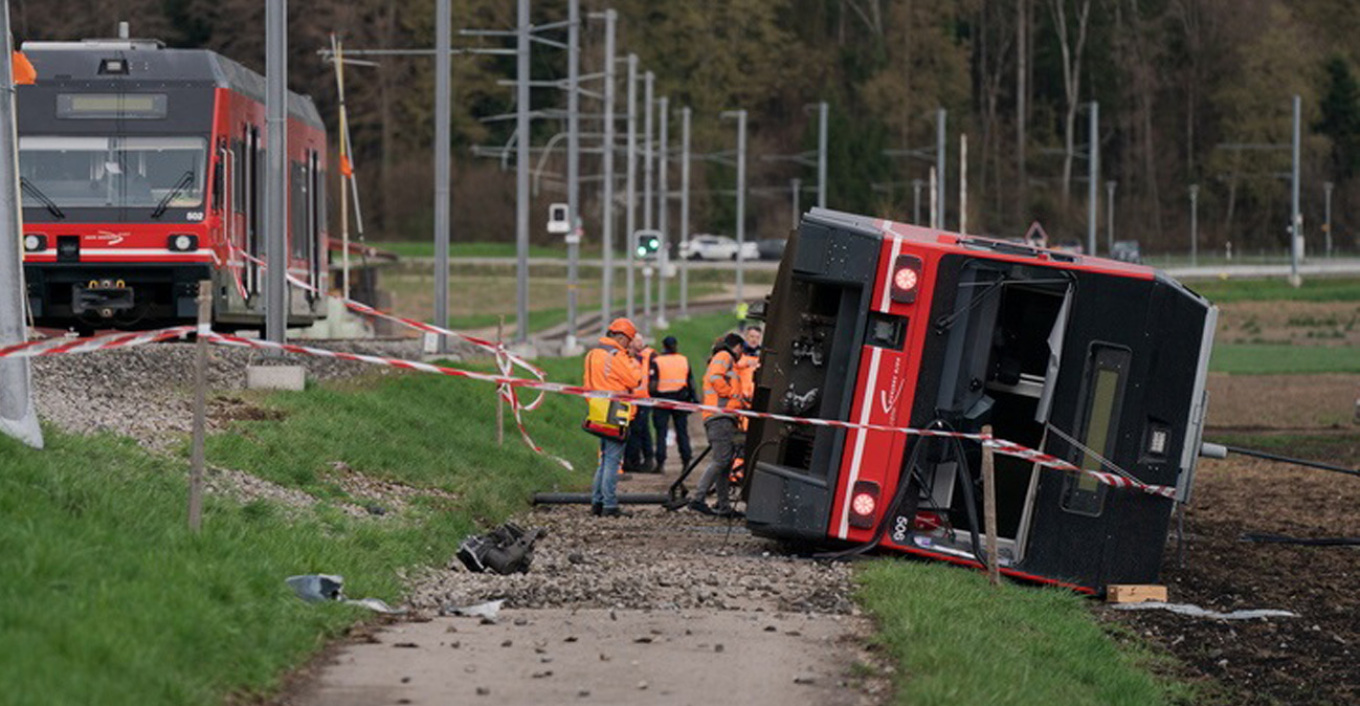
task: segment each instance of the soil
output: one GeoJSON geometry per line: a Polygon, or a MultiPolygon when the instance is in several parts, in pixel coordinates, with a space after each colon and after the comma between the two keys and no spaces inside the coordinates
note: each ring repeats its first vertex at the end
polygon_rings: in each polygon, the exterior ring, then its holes
{"type": "MultiPolygon", "coordinates": [[[[1360,537],[1360,479],[1237,456],[1226,460],[1201,462],[1193,500],[1185,515],[1183,565],[1178,563],[1174,534],[1168,542],[1163,576],[1172,600],[1221,611],[1264,608],[1294,611],[1300,617],[1226,621],[1183,616],[1160,611],[1126,612],[1100,609],[1107,617],[1125,622],[1178,657],[1195,675],[1216,681],[1232,693],[1222,701],[1237,704],[1360,704],[1360,594],[1354,588],[1360,576],[1360,551],[1356,547],[1271,544],[1242,541],[1243,533],[1268,533],[1298,537],[1360,537]]],[[[1353,430],[1307,441],[1279,452],[1355,468],[1360,467],[1360,434],[1353,430]]]]}
{"type": "Polygon", "coordinates": [[[1349,374],[1282,375],[1230,375],[1213,373],[1208,380],[1210,399],[1206,438],[1212,440],[1215,432],[1244,432],[1280,430],[1316,432],[1325,428],[1355,430],[1356,404],[1360,397],[1360,376],[1349,374]]]}
{"type": "Polygon", "coordinates": [[[1216,339],[1218,343],[1292,343],[1305,345],[1350,346],[1360,345],[1360,304],[1354,302],[1264,301],[1243,301],[1223,306],[1216,339]]]}

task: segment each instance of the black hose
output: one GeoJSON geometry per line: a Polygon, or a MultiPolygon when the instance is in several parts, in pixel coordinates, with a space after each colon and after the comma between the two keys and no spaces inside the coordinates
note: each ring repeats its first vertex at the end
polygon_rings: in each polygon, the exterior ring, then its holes
{"type": "Polygon", "coordinates": [[[1229,452],[1268,460],[1292,464],[1355,476],[1360,476],[1360,470],[1353,469],[1319,462],[1293,458],[1260,451],[1224,445],[1229,452]]]}
{"type": "Polygon", "coordinates": [[[923,447],[936,437],[921,437],[913,447],[899,479],[897,490],[891,503],[887,506],[880,522],[873,535],[868,541],[844,550],[814,555],[816,559],[839,560],[865,553],[878,545],[886,533],[890,518],[897,514],[912,485],[910,481],[916,470],[916,465],[923,447]]]}

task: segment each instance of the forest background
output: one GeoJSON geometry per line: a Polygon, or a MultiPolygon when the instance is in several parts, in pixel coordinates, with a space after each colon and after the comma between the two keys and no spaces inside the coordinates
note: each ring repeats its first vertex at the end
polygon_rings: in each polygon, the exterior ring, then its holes
{"type": "MultiPolygon", "coordinates": [[[[1325,182],[1333,182],[1333,233],[1337,249],[1355,251],[1360,204],[1360,1],[1342,0],[581,0],[583,15],[612,7],[619,12],[619,54],[636,53],[672,106],[670,145],[679,147],[679,107],[693,108],[695,152],[733,150],[736,124],[719,118],[724,109],[750,111],[747,237],[780,237],[791,227],[790,179],[802,178],[804,210],[815,203],[815,169],[764,158],[816,149],[816,115],[806,104],[829,101],[829,207],[903,220],[913,217],[912,179],[924,179],[933,161],[887,156],[886,150],[934,149],[936,108],[948,109],[947,227],[958,226],[959,135],[968,134],[968,230],[1005,237],[1021,235],[1037,219],[1055,239],[1086,239],[1086,103],[1100,102],[1101,181],[1117,181],[1113,215],[1117,239],[1139,240],[1145,253],[1188,251],[1191,184],[1199,185],[1200,251],[1221,250],[1229,240],[1238,253],[1284,253],[1289,215],[1289,150],[1258,147],[1290,143],[1292,95],[1303,96],[1302,203],[1310,254],[1321,251],[1325,182]]],[[[433,61],[428,57],[382,57],[378,66],[347,69],[347,93],[358,172],[371,239],[432,239],[433,61]]],[[[11,0],[13,27],[18,41],[112,36],[118,19],[131,22],[134,36],[162,39],[171,47],[210,47],[260,72],[264,67],[263,0],[11,0]]],[[[486,122],[480,119],[514,110],[512,90],[496,82],[514,76],[514,57],[464,55],[453,58],[454,142],[453,241],[510,241],[514,232],[514,175],[496,160],[473,156],[473,145],[505,145],[514,121],[486,122]]],[[[434,0],[294,0],[290,3],[289,88],[313,96],[333,133],[337,120],[335,80],[319,54],[335,31],[349,48],[426,48],[434,46],[434,0]]],[[[733,233],[735,170],[711,160],[695,161],[692,232],[733,233]]],[[[457,36],[458,28],[511,29],[516,5],[509,0],[453,0],[455,46],[506,46],[489,39],[457,36]]],[[[602,66],[603,22],[590,20],[582,33],[582,73],[596,73],[602,66]]],[[[565,52],[536,44],[532,60],[535,80],[565,77],[565,52]]],[[[588,242],[597,241],[600,204],[596,182],[582,188],[588,242]]],[[[532,20],[539,25],[566,19],[566,0],[536,0],[532,20]]],[[[534,203],[535,225],[549,202],[566,200],[560,180],[546,179],[534,203]]],[[[565,107],[562,90],[535,88],[534,108],[565,107]]],[[[542,145],[566,126],[560,120],[534,122],[534,144],[542,145]]],[[[1106,187],[1100,184],[1100,243],[1105,243],[1106,187]]],[[[617,115],[624,116],[624,71],[619,72],[617,115]]],[[[597,156],[585,157],[583,174],[599,173],[597,156]]],[[[582,112],[598,115],[600,104],[585,97],[582,112]]],[[[549,172],[564,173],[565,156],[549,162],[549,172]]],[[[599,134],[598,118],[586,118],[583,131],[599,134]]],[[[534,241],[552,242],[536,224],[534,241]]]]}

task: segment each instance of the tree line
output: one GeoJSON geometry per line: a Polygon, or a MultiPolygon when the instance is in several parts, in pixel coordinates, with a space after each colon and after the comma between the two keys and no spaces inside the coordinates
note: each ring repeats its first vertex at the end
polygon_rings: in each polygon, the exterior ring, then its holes
{"type": "MultiPolygon", "coordinates": [[[[924,179],[933,160],[889,155],[888,150],[934,150],[936,109],[948,110],[946,226],[958,226],[959,136],[968,134],[969,231],[1015,237],[1036,219],[1055,237],[1085,240],[1087,105],[1099,102],[1100,180],[1115,182],[1115,237],[1142,241],[1145,251],[1188,250],[1190,185],[1198,185],[1201,251],[1232,245],[1239,252],[1283,250],[1287,239],[1290,151],[1292,96],[1303,97],[1303,222],[1311,253],[1320,250],[1324,182],[1334,183],[1332,214],[1336,246],[1353,250],[1360,211],[1360,42],[1360,14],[1350,0],[653,0],[582,0],[583,13],[618,10],[618,46],[656,74],[656,95],[671,99],[671,147],[679,147],[679,107],[693,108],[695,152],[716,153],[735,148],[735,125],[718,114],[743,107],[750,113],[747,232],[764,238],[781,236],[791,227],[789,180],[801,178],[803,208],[814,203],[815,169],[765,158],[816,149],[816,101],[830,102],[829,207],[910,221],[914,206],[913,179],[924,179]]],[[[427,57],[380,57],[377,66],[347,68],[347,100],[369,232],[378,239],[429,239],[432,222],[433,61],[427,57]]],[[[18,40],[112,36],[118,19],[131,21],[134,36],[161,38],[174,47],[210,47],[258,71],[265,67],[262,0],[12,0],[12,21],[18,40]]],[[[514,110],[512,90],[496,82],[514,76],[514,56],[462,55],[454,58],[454,240],[505,240],[513,237],[513,174],[499,160],[473,156],[474,145],[503,146],[510,140],[514,122],[482,119],[514,110]]],[[[434,42],[434,0],[293,0],[290,4],[290,88],[312,96],[332,129],[337,123],[332,67],[317,54],[335,31],[350,48],[430,48],[434,42]]],[[[694,161],[693,232],[733,232],[735,170],[718,160],[694,161]]],[[[510,29],[516,5],[508,0],[453,0],[454,28],[510,29]]],[[[550,155],[535,195],[534,223],[540,223],[549,202],[564,200],[565,155],[550,155]]],[[[603,22],[590,21],[582,32],[582,73],[602,71],[603,22]]],[[[536,44],[532,61],[535,80],[565,77],[565,52],[536,44]]],[[[589,95],[582,101],[586,147],[598,147],[600,103],[589,95]]],[[[599,232],[598,182],[587,182],[583,194],[588,240],[599,232]]],[[[532,11],[537,25],[566,19],[566,0],[537,0],[532,11]]],[[[565,96],[552,86],[533,89],[534,108],[565,107],[565,96]]],[[[532,140],[540,146],[566,127],[564,121],[536,120],[532,140]]],[[[454,36],[456,46],[506,46],[493,39],[454,36]]],[[[1100,243],[1105,241],[1106,184],[1100,184],[1100,243]]],[[[585,174],[598,174],[598,153],[582,160],[585,174]]],[[[625,91],[620,70],[616,113],[623,116],[625,91]]]]}

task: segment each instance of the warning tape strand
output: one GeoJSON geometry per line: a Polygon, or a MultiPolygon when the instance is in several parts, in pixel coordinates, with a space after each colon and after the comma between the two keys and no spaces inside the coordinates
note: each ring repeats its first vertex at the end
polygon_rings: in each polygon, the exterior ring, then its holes
{"type": "MultiPolygon", "coordinates": [[[[494,374],[386,357],[340,352],[300,345],[274,342],[213,333],[207,340],[221,345],[280,350],[293,354],[335,358],[487,382],[511,391],[506,399],[514,406],[513,390],[528,389],[585,398],[620,400],[645,407],[690,412],[706,412],[804,425],[931,437],[956,438],[978,442],[1001,454],[1023,459],[1040,466],[1088,475],[1111,487],[1136,489],[1148,494],[1169,498],[1175,497],[1176,487],[1141,483],[1115,474],[1084,469],[1055,456],[985,434],[947,431],[937,429],[905,427],[786,415],[776,413],[723,408],[697,403],[637,396],[589,389],[575,385],[513,377],[505,372],[494,374]]],[[[530,447],[541,452],[528,436],[521,423],[521,432],[530,447]]]]}

